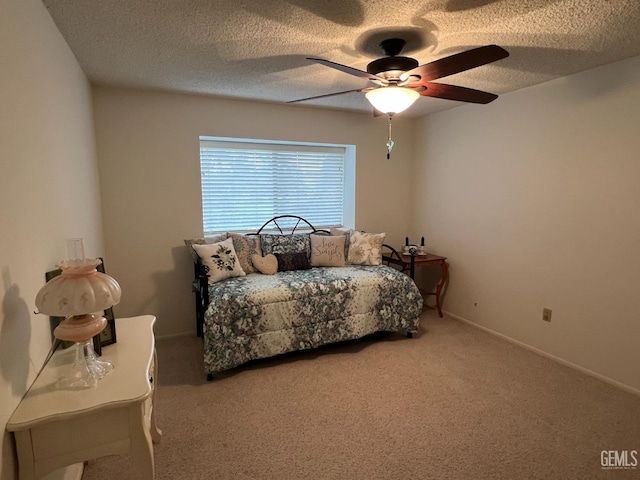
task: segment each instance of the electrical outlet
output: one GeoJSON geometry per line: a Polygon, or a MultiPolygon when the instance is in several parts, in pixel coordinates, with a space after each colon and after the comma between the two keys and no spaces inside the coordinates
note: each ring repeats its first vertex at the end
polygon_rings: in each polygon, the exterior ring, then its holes
{"type": "Polygon", "coordinates": [[[543,308],[542,320],[547,322],[551,322],[552,310],[547,308],[543,308]]]}

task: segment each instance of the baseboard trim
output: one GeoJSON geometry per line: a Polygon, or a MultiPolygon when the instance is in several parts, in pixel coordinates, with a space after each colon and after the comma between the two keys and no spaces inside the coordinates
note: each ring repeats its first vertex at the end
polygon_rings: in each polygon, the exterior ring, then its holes
{"type": "Polygon", "coordinates": [[[196,336],[196,331],[191,331],[193,332],[185,332],[173,334],[163,335],[157,335],[154,337],[158,340],[170,339],[188,336],[196,336]]]}
{"type": "Polygon", "coordinates": [[[605,382],[640,397],[640,390],[613,379],[561,358],[508,336],[459,316],[445,311],[444,314],[450,318],[458,320],[471,326],[503,339],[545,357],[605,382]]]}

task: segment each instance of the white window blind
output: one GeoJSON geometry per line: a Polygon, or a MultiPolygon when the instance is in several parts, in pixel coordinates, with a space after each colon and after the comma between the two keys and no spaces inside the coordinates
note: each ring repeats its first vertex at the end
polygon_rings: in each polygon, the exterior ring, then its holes
{"type": "Polygon", "coordinates": [[[317,228],[344,225],[345,148],[325,146],[200,140],[200,150],[204,233],[234,230],[256,230],[272,217],[280,215],[297,215],[304,218],[317,228]]]}

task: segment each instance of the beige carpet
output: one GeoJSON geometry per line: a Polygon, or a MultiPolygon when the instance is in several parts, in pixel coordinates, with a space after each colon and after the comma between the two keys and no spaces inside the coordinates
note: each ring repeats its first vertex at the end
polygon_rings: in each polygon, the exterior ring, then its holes
{"type": "MultiPolygon", "coordinates": [[[[601,450],[640,450],[640,398],[452,319],[440,319],[431,311],[424,311],[420,336],[411,340],[399,335],[379,335],[375,338],[262,361],[235,369],[207,383],[202,370],[202,347],[199,339],[187,337],[158,341],[160,371],[156,405],[159,425],[165,436],[155,450],[156,479],[292,480],[519,479],[640,479],[640,466],[634,470],[604,470],[601,465],[601,450]]],[[[130,458],[113,456],[99,459],[85,470],[84,480],[138,479],[130,458]]]]}

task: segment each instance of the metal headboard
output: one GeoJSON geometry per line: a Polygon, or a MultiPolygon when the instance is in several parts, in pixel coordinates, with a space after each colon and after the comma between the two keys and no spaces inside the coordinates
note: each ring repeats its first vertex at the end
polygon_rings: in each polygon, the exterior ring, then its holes
{"type": "Polygon", "coordinates": [[[262,225],[255,234],[259,234],[266,228],[277,230],[280,234],[285,234],[285,230],[289,234],[293,234],[299,228],[310,229],[314,233],[329,233],[328,231],[320,229],[316,229],[310,222],[300,216],[290,215],[280,215],[269,220],[262,225]],[[287,220],[293,221],[293,226],[289,227],[283,226],[287,220]],[[270,228],[269,225],[273,225],[270,228]]]}

